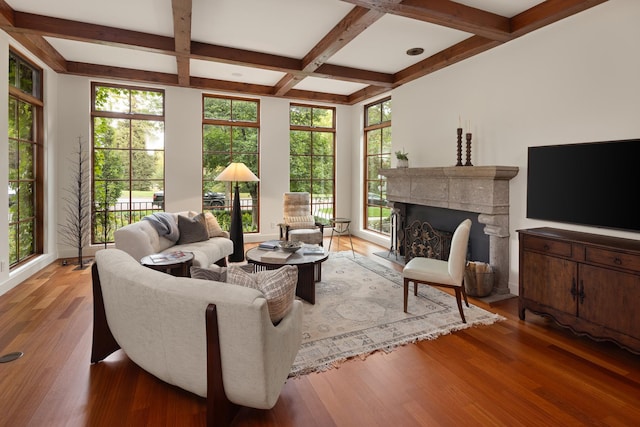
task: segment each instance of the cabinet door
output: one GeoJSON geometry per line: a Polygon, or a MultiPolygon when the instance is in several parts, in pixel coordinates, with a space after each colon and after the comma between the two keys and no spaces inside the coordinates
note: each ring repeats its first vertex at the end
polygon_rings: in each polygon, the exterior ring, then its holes
{"type": "Polygon", "coordinates": [[[576,281],[577,267],[576,263],[568,260],[526,251],[524,255],[524,265],[519,266],[524,269],[524,281],[522,290],[524,298],[528,299],[575,316],[577,312],[577,304],[572,294],[572,286],[574,290],[577,285],[576,281]]]}
{"type": "Polygon", "coordinates": [[[637,306],[640,301],[640,276],[582,264],[579,271],[580,277],[579,290],[580,296],[579,317],[595,324],[604,326],[630,336],[637,336],[640,329],[640,311],[637,306]]]}

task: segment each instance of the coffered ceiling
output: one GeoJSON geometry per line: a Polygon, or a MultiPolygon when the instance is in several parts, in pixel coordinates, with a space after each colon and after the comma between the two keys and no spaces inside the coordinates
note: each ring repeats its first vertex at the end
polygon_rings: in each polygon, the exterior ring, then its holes
{"type": "Polygon", "coordinates": [[[453,64],[602,3],[606,0],[262,0],[0,0],[0,27],[54,70],[59,73],[248,94],[274,96],[348,104],[356,103],[453,64]],[[422,53],[411,57],[406,51],[415,48],[423,49],[422,53]]]}

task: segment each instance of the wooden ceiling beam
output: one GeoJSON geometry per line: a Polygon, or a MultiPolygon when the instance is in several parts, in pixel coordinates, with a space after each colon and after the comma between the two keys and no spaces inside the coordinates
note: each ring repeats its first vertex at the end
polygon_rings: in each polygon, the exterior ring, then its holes
{"type": "Polygon", "coordinates": [[[381,0],[342,0],[349,3],[382,12],[422,21],[478,35],[486,38],[503,42],[511,39],[510,23],[508,18],[486,11],[468,6],[449,0],[405,0],[399,3],[395,1],[381,0]]]}
{"type": "Polygon", "coordinates": [[[381,95],[389,90],[388,88],[373,86],[369,86],[349,95],[347,104],[350,105],[365,101],[375,96],[381,95]]]}
{"type": "MultiPolygon", "coordinates": [[[[378,12],[356,6],[302,59],[302,72],[313,72],[319,67],[336,52],[368,27],[371,23],[380,18],[383,14],[378,12]]],[[[306,77],[302,75],[288,74],[279,81],[275,86],[273,91],[274,95],[283,96],[306,77]]]]}
{"type": "Polygon", "coordinates": [[[7,31],[7,33],[15,39],[19,43],[41,60],[54,71],[61,73],[66,71],[67,62],[63,56],[42,37],[31,34],[20,33],[20,32],[7,31]]]}
{"type": "Polygon", "coordinates": [[[273,96],[283,96],[305,78],[305,76],[288,73],[274,85],[272,92],[273,96]]]}
{"type": "Polygon", "coordinates": [[[120,47],[136,48],[142,50],[159,53],[174,54],[175,44],[173,38],[100,25],[91,24],[75,21],[21,12],[15,12],[14,31],[26,32],[39,35],[120,47]]]}
{"type": "MultiPolygon", "coordinates": [[[[302,72],[313,72],[320,67],[332,56],[384,15],[384,13],[356,6],[328,33],[324,36],[322,40],[316,44],[302,60],[302,72]]],[[[293,75],[289,74],[279,81],[274,88],[274,95],[284,95],[302,80],[305,78],[301,75],[293,75]]]]}
{"type": "Polygon", "coordinates": [[[302,60],[302,71],[314,71],[332,57],[337,52],[344,47],[370,26],[382,17],[385,13],[356,6],[319,42],[312,49],[302,60]]]}
{"type": "Polygon", "coordinates": [[[547,0],[511,18],[511,26],[514,37],[518,37],[536,30],[545,26],[551,24],[600,4],[604,3],[609,0],[547,0]]]}
{"type": "Polygon", "coordinates": [[[258,52],[248,51],[240,49],[197,42],[191,42],[191,58],[225,63],[250,67],[255,67],[277,71],[295,71],[301,69],[301,61],[297,59],[258,52]]]}
{"type": "Polygon", "coordinates": [[[178,82],[180,86],[188,87],[190,83],[190,62],[191,36],[192,0],[172,0],[173,23],[174,31],[174,43],[176,55],[178,82]]]}
{"type": "Polygon", "coordinates": [[[16,31],[14,26],[16,13],[4,0],[0,0],[0,28],[2,28],[19,43],[23,45],[28,50],[44,62],[56,72],[62,72],[66,70],[66,60],[43,38],[35,35],[16,31]]]}
{"type": "Polygon", "coordinates": [[[4,0],[0,0],[0,26],[5,26],[14,27],[14,16],[15,12],[4,0]]]}
{"type": "Polygon", "coordinates": [[[56,72],[94,77],[115,78],[143,82],[263,95],[280,96],[344,104],[356,103],[485,51],[505,42],[600,4],[609,0],[548,0],[521,13],[510,19],[448,0],[342,0],[356,5],[302,60],[191,41],[191,12],[192,0],[171,0],[174,16],[174,38],[15,11],[4,0],[0,0],[0,27],[49,66],[56,72]],[[386,13],[389,13],[469,32],[475,35],[393,75],[328,64],[329,58],[386,13]],[[135,49],[176,56],[177,75],[66,61],[42,36],[53,37],[135,49]],[[265,69],[286,73],[274,87],[190,77],[190,58],[265,69]],[[367,84],[368,86],[348,96],[312,92],[292,89],[298,82],[310,76],[367,84]]]}

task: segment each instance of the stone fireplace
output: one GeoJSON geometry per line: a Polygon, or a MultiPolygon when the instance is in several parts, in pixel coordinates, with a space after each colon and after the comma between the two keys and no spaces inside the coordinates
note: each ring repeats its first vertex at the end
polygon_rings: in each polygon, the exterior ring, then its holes
{"type": "MultiPolygon", "coordinates": [[[[479,255],[484,251],[489,255],[480,256],[489,259],[479,261],[488,262],[493,267],[496,277],[492,294],[500,295],[509,293],[508,281],[509,271],[509,181],[518,174],[518,167],[502,166],[454,166],[448,167],[411,168],[383,169],[380,173],[387,178],[387,199],[396,211],[398,215],[396,236],[401,239],[407,226],[407,212],[416,211],[415,207],[431,207],[440,210],[452,210],[451,215],[457,221],[460,214],[452,211],[460,211],[473,221],[470,246],[477,246],[477,250],[471,252],[479,255]],[[484,236],[474,237],[474,227],[482,229],[484,236]],[[483,249],[482,238],[486,239],[488,235],[488,249],[483,249]]],[[[397,247],[402,247],[401,241],[397,247]]]]}

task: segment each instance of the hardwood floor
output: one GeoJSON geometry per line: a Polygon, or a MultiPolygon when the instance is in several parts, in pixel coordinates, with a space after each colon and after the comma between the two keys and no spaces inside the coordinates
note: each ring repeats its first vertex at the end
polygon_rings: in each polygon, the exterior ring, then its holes
{"type": "MultiPolygon", "coordinates": [[[[491,326],[471,328],[432,340],[404,346],[390,353],[376,353],[363,360],[348,361],[337,369],[288,380],[277,405],[270,411],[241,409],[234,426],[428,426],[625,426],[636,425],[640,419],[640,357],[608,343],[600,343],[576,336],[546,320],[527,312],[527,321],[518,320],[516,298],[490,306],[472,299],[472,303],[503,315],[508,319],[491,326]]],[[[90,365],[92,302],[90,269],[80,270],[54,263],[0,298],[0,355],[15,351],[23,351],[25,356],[13,362],[0,364],[0,426],[205,426],[205,400],[161,382],[139,368],[120,351],[98,364],[90,365]]],[[[354,238],[354,247],[357,252],[368,255],[385,249],[354,238]]],[[[348,238],[340,241],[340,250],[350,250],[348,238]]],[[[373,258],[394,268],[399,267],[379,257],[373,258]]]]}

